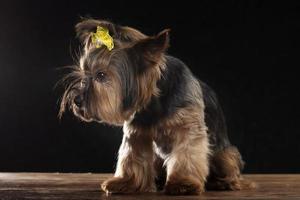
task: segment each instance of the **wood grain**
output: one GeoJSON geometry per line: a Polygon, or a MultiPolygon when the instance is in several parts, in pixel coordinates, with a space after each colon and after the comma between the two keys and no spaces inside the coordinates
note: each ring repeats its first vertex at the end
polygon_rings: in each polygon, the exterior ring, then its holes
{"type": "Polygon", "coordinates": [[[146,200],[161,199],[165,200],[172,199],[180,200],[183,199],[196,200],[203,199],[212,200],[221,199],[225,200],[246,199],[300,199],[300,175],[245,175],[245,178],[255,181],[258,187],[254,190],[242,191],[226,191],[224,192],[208,191],[200,196],[166,196],[161,193],[130,195],[115,195],[107,196],[99,190],[101,182],[112,175],[110,174],[93,174],[87,173],[83,174],[67,173],[0,173],[0,200],[21,199],[25,199],[74,200],[95,200],[99,199],[120,200],[146,200]]]}

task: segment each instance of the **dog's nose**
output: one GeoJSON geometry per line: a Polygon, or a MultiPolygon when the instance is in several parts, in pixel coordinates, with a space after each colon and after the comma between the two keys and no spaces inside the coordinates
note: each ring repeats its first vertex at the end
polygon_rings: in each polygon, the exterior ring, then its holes
{"type": "Polygon", "coordinates": [[[74,102],[76,106],[80,108],[82,105],[82,100],[83,102],[81,95],[78,95],[74,98],[74,102]]]}

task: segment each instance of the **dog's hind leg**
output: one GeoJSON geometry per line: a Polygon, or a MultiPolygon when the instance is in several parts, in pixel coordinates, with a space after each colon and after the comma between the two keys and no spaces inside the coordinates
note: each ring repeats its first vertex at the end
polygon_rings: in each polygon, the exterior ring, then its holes
{"type": "Polygon", "coordinates": [[[237,148],[233,146],[228,146],[223,149],[218,151],[213,154],[210,160],[210,173],[207,180],[206,187],[209,190],[237,190],[254,188],[255,184],[250,181],[244,179],[241,175],[241,170],[243,169],[244,163],[239,152],[237,148]]]}

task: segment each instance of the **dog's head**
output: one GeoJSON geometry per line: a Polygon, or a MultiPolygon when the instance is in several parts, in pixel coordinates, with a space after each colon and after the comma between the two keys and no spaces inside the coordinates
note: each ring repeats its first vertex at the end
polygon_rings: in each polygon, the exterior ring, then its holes
{"type": "Polygon", "coordinates": [[[160,94],[156,84],[160,78],[164,65],[164,53],[168,47],[169,41],[168,30],[163,31],[157,35],[152,37],[148,37],[135,29],[116,25],[110,22],[89,19],[81,22],[76,25],[76,31],[83,47],[83,53],[80,58],[79,65],[74,67],[71,72],[64,77],[63,81],[66,85],[64,93],[61,100],[59,116],[61,116],[68,107],[76,116],[85,121],[93,121],[104,122],[116,125],[120,125],[132,115],[136,111],[147,105],[153,95],[156,96],[160,94]],[[99,26],[103,27],[109,31],[109,35],[113,38],[114,48],[110,50],[104,46],[98,48],[93,44],[91,36],[99,26]]]}

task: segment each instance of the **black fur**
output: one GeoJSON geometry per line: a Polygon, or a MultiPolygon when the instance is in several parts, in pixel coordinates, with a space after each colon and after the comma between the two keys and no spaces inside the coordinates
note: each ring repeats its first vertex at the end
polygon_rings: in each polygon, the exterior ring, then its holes
{"type": "Polygon", "coordinates": [[[217,97],[215,93],[208,85],[201,81],[200,82],[200,83],[203,95],[203,98],[205,106],[205,121],[208,128],[208,132],[210,139],[210,144],[212,144],[215,151],[221,150],[225,148],[226,147],[230,146],[230,142],[228,138],[227,132],[227,128],[225,118],[221,107],[218,101],[217,97]]]}

